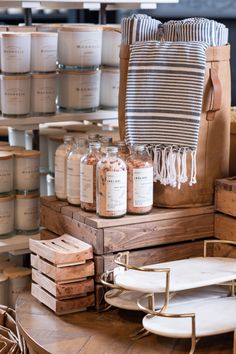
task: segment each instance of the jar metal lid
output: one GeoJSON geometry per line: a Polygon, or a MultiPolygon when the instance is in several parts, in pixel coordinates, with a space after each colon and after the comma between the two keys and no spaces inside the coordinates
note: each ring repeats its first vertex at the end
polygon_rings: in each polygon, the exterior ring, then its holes
{"type": "Polygon", "coordinates": [[[79,71],[73,70],[75,71],[71,70],[65,70],[61,69],[59,72],[59,74],[76,75],[80,76],[81,75],[96,75],[96,74],[101,72],[102,71],[98,68],[95,70],[87,70],[79,71]]]}
{"type": "Polygon", "coordinates": [[[14,152],[14,156],[17,158],[31,158],[38,157],[40,154],[40,152],[36,150],[24,150],[22,151],[18,151],[14,152]]]}
{"type": "Polygon", "coordinates": [[[48,74],[33,74],[31,75],[32,79],[42,79],[40,78],[45,79],[56,78],[57,74],[58,73],[52,73],[48,74]]]}
{"type": "Polygon", "coordinates": [[[31,33],[30,35],[30,32],[17,32],[11,31],[13,32],[2,32],[1,35],[3,37],[21,37],[19,36],[24,37],[22,36],[30,37],[31,33]]]}
{"type": "Polygon", "coordinates": [[[48,135],[48,139],[51,140],[58,141],[62,141],[62,143],[64,139],[64,135],[48,135]]]}
{"type": "Polygon", "coordinates": [[[39,193],[37,192],[35,193],[25,195],[27,194],[17,194],[15,195],[15,199],[36,199],[40,197],[39,193]]]}
{"type": "Polygon", "coordinates": [[[13,153],[11,152],[4,151],[0,151],[0,160],[4,160],[11,159],[13,157],[13,153]]]}
{"type": "Polygon", "coordinates": [[[8,196],[0,197],[0,204],[4,202],[13,201],[15,197],[13,196],[15,195],[10,195],[8,196]]]}
{"type": "Polygon", "coordinates": [[[4,80],[27,80],[31,78],[32,77],[28,74],[24,75],[1,75],[1,78],[4,80]]]}
{"type": "Polygon", "coordinates": [[[102,74],[104,72],[111,73],[119,75],[120,69],[118,68],[114,68],[103,66],[101,70],[102,70],[102,74]]]}
{"type": "Polygon", "coordinates": [[[31,35],[31,37],[57,37],[58,35],[57,33],[53,32],[32,32],[31,35]]]}
{"type": "Polygon", "coordinates": [[[62,32],[94,32],[101,31],[103,27],[95,25],[91,26],[87,25],[79,25],[77,26],[67,26],[69,27],[64,26],[59,29],[59,33],[62,32]]]}

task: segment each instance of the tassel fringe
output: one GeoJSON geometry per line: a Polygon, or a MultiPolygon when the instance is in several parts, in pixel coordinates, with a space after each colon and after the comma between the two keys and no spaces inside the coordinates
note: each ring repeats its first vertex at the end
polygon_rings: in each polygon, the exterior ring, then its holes
{"type": "Polygon", "coordinates": [[[196,177],[197,171],[196,163],[197,151],[195,150],[191,150],[186,147],[177,148],[174,146],[167,147],[159,146],[155,146],[156,147],[152,148],[153,156],[154,182],[160,181],[160,183],[167,186],[168,185],[174,188],[180,189],[182,184],[188,181],[190,186],[197,183],[196,177]],[[189,152],[191,160],[191,171],[189,179],[187,173],[187,156],[189,152]]]}

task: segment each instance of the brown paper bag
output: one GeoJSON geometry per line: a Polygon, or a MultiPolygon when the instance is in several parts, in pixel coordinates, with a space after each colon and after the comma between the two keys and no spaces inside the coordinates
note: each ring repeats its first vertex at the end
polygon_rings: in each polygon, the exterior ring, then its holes
{"type": "MultiPolygon", "coordinates": [[[[202,111],[200,123],[199,136],[197,152],[197,183],[191,187],[186,183],[181,185],[181,189],[174,188],[162,185],[158,182],[154,184],[154,205],[173,208],[178,207],[190,207],[214,204],[214,183],[216,178],[228,177],[229,161],[230,123],[231,89],[230,62],[230,45],[219,47],[208,47],[206,55],[206,69],[202,111]]],[[[123,140],[125,137],[125,105],[126,87],[129,56],[129,45],[121,45],[120,52],[120,83],[118,113],[120,135],[123,140]]]]}

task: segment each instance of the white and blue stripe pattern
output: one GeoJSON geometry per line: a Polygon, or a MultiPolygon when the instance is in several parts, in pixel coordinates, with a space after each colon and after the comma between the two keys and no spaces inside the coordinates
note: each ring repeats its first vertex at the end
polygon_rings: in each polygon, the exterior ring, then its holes
{"type": "MultiPolygon", "coordinates": [[[[173,164],[178,155],[189,150],[196,151],[201,113],[206,60],[205,51],[208,45],[202,42],[166,42],[150,41],[137,43],[130,46],[130,56],[126,92],[126,139],[129,144],[145,144],[153,147],[156,154],[162,155],[162,167],[156,167],[155,179],[165,184],[178,185],[186,180],[186,176],[181,179],[181,170],[171,182],[169,176],[165,177],[170,167],[174,170],[173,164]],[[164,169],[162,175],[160,169],[164,169]]],[[[196,183],[193,175],[189,183],[196,183]]],[[[158,155],[153,157],[158,160],[158,155]]]]}
{"type": "Polygon", "coordinates": [[[203,18],[189,18],[184,20],[176,21],[172,20],[167,22],[162,25],[163,39],[167,41],[201,41],[206,42],[210,46],[220,46],[228,44],[228,30],[225,25],[216,21],[203,18]]]}
{"type": "Polygon", "coordinates": [[[124,18],[121,23],[122,43],[128,45],[132,44],[136,42],[152,40],[159,40],[159,34],[158,29],[161,23],[161,22],[147,15],[137,14],[124,18]]]}

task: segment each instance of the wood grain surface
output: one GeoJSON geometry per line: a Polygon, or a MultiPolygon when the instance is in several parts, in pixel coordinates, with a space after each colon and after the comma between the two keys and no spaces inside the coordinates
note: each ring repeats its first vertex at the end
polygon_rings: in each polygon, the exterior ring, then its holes
{"type": "MultiPolygon", "coordinates": [[[[31,354],[140,354],[188,354],[190,347],[190,341],[187,340],[167,338],[154,335],[150,335],[142,339],[134,341],[129,336],[141,328],[142,313],[134,313],[126,311],[114,310],[103,313],[89,312],[84,312],[58,317],[51,311],[41,304],[27,292],[20,295],[17,300],[16,309],[17,321],[21,332],[31,347],[31,354]]],[[[202,338],[197,345],[195,354],[233,354],[233,333],[216,336],[202,338]]]]}

